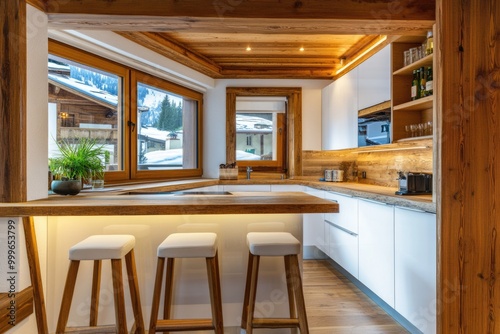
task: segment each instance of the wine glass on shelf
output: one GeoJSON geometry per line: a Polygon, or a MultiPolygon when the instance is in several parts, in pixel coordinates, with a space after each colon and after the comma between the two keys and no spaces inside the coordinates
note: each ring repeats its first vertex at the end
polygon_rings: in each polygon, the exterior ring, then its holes
{"type": "Polygon", "coordinates": [[[417,124],[417,126],[418,136],[420,137],[424,135],[424,124],[422,123],[421,123],[417,124]]]}
{"type": "Polygon", "coordinates": [[[405,125],[405,134],[406,138],[412,137],[412,135],[411,126],[409,125],[405,125]]]}
{"type": "Polygon", "coordinates": [[[410,125],[411,137],[416,137],[417,133],[417,126],[416,124],[412,124],[410,125]]]}

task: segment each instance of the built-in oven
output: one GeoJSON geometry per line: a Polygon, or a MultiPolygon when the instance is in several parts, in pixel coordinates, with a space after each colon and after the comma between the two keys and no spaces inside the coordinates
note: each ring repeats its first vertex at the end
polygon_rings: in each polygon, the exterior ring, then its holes
{"type": "Polygon", "coordinates": [[[390,122],[391,118],[390,115],[390,111],[382,111],[361,117],[358,117],[358,147],[386,144],[390,143],[390,122]]]}

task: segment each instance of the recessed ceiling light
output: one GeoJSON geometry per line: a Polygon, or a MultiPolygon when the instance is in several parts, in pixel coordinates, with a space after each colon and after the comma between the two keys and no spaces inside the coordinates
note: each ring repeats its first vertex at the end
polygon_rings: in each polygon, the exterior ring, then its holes
{"type": "Polygon", "coordinates": [[[250,46],[247,46],[246,49],[246,51],[251,51],[252,50],[250,46]]]}
{"type": "Polygon", "coordinates": [[[299,51],[300,50],[302,52],[305,50],[304,47],[300,47],[299,51]]]}

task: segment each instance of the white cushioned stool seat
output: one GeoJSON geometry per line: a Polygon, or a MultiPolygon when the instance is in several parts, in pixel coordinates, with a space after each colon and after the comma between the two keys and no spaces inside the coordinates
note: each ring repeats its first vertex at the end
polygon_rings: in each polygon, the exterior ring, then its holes
{"type": "Polygon", "coordinates": [[[131,235],[93,235],[83,240],[69,249],[69,260],[92,260],[115,259],[120,259],[123,257],[133,249],[135,245],[135,237],[131,235]]]}
{"type": "Polygon", "coordinates": [[[214,257],[217,251],[217,234],[208,232],[201,233],[174,233],[170,235],[158,246],[157,255],[158,257],[167,258],[197,258],[202,257],[209,258],[214,257]]]}
{"type": "Polygon", "coordinates": [[[291,233],[285,232],[251,232],[247,234],[247,243],[249,250],[253,255],[264,256],[280,256],[291,255],[300,253],[300,243],[291,233]]]}

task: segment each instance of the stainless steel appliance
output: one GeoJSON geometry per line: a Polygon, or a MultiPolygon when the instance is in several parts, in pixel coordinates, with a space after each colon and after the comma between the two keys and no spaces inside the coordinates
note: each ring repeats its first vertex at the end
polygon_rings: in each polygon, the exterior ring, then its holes
{"type": "Polygon", "coordinates": [[[398,191],[396,191],[396,195],[413,195],[432,194],[432,174],[428,173],[412,172],[405,173],[399,170],[398,175],[398,191]]]}

